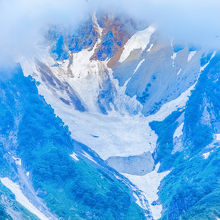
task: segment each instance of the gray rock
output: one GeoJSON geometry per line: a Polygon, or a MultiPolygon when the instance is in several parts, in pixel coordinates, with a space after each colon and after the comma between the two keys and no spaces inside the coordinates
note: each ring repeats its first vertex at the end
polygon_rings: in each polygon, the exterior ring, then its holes
{"type": "Polygon", "coordinates": [[[116,156],[110,157],[106,160],[107,164],[121,173],[126,173],[128,174],[142,176],[150,172],[154,169],[154,161],[152,156],[150,152],[146,152],[146,153],[139,155],[132,156],[126,157],[122,157],[116,156]]]}

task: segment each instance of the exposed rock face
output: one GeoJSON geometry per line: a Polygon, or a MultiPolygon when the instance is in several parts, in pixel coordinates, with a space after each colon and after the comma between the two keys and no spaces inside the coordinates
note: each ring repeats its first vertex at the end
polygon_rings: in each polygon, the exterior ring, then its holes
{"type": "Polygon", "coordinates": [[[150,152],[147,152],[141,155],[138,155],[126,157],[111,157],[107,159],[107,164],[115,169],[119,172],[121,173],[125,173],[140,176],[142,176],[146,174],[151,172],[154,168],[154,161],[150,152]]]}

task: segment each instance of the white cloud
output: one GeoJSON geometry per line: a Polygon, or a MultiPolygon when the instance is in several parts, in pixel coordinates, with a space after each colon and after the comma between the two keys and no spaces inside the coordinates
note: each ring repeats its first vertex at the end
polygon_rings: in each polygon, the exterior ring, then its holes
{"type": "MultiPolygon", "coordinates": [[[[178,41],[185,43],[190,43],[195,44],[199,46],[220,49],[220,1],[218,0],[110,0],[105,4],[109,4],[107,8],[113,7],[116,11],[120,11],[120,15],[123,12],[137,19],[141,20],[145,20],[148,22],[156,24],[161,32],[168,36],[172,37],[178,41]]],[[[103,8],[106,8],[104,4],[103,8]]],[[[98,1],[101,3],[101,0],[98,1]]]]}
{"type": "Polygon", "coordinates": [[[35,48],[36,44],[42,37],[44,32],[48,27],[48,25],[54,24],[57,25],[70,25],[73,27],[84,18],[88,11],[87,3],[85,1],[69,0],[1,0],[0,3],[0,28],[1,32],[0,37],[0,60],[1,64],[4,62],[11,62],[11,59],[16,60],[17,57],[23,55],[27,55],[33,52],[35,48]]]}
{"type": "Polygon", "coordinates": [[[0,48],[1,60],[6,61],[14,59],[18,56],[32,53],[35,48],[35,42],[42,38],[42,33],[47,29],[50,24],[70,25],[74,27],[85,18],[88,13],[97,9],[109,11],[114,11],[121,14],[127,14],[132,17],[139,20],[145,20],[149,23],[157,24],[162,33],[172,37],[178,41],[183,42],[197,44],[200,46],[220,49],[220,1],[218,0],[130,0],[109,0],[107,1],[99,0],[15,0],[0,0],[0,48]]]}

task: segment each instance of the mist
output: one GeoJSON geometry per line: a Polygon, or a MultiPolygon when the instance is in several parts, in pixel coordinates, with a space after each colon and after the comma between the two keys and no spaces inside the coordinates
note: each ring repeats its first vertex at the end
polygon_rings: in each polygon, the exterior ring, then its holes
{"type": "Polygon", "coordinates": [[[177,0],[109,0],[107,1],[101,0],[15,0],[0,0],[0,64],[6,64],[12,61],[16,61],[19,56],[28,56],[36,50],[39,43],[50,25],[58,25],[75,28],[83,21],[88,14],[96,10],[103,10],[107,12],[111,12],[122,15],[130,16],[138,22],[145,22],[155,24],[160,32],[177,41],[188,44],[193,44],[212,49],[220,49],[220,2],[216,0],[177,0]]]}
{"type": "Polygon", "coordinates": [[[89,12],[88,4],[85,1],[69,0],[0,0],[0,28],[1,32],[0,37],[0,65],[7,65],[13,61],[16,62],[18,57],[23,56],[28,56],[34,53],[35,50],[37,50],[38,44],[43,38],[45,33],[51,25],[59,25],[73,28],[77,26],[84,18],[89,12]]]}
{"type": "MultiPolygon", "coordinates": [[[[160,32],[165,35],[181,43],[189,44],[193,44],[203,48],[216,49],[220,49],[220,0],[111,0],[104,4],[101,8],[103,9],[110,8],[120,14],[124,13],[136,20],[141,22],[146,21],[144,22],[155,24],[160,32]]],[[[101,0],[98,0],[99,4],[101,4],[101,0]]]]}
{"type": "Polygon", "coordinates": [[[137,10],[132,10],[135,6],[131,0],[131,5],[127,8],[129,14],[133,14],[134,17],[139,18],[145,19],[154,23],[158,26],[159,31],[172,38],[183,43],[190,44],[198,45],[200,47],[204,47],[212,49],[219,49],[220,47],[220,1],[216,0],[137,0],[136,3],[138,6],[137,10]]]}

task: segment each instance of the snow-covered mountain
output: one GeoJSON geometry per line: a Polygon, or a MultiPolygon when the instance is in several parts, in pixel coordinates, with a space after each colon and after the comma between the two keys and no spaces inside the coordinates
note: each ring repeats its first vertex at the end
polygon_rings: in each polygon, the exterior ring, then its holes
{"type": "MultiPolygon", "coordinates": [[[[220,113],[220,92],[219,77],[220,57],[218,52],[197,48],[192,45],[178,45],[174,39],[165,38],[153,24],[137,24],[131,18],[95,13],[76,30],[67,33],[57,27],[53,27],[49,30],[44,43],[33,56],[19,58],[21,68],[15,77],[20,78],[10,82],[2,82],[1,89],[2,106],[7,110],[1,111],[3,117],[13,103],[10,113],[13,121],[1,131],[2,155],[15,175],[1,172],[2,192],[2,203],[6,208],[6,212],[13,218],[18,220],[20,205],[41,219],[55,219],[61,217],[65,219],[173,219],[215,219],[220,216],[219,191],[219,177],[220,113]],[[10,195],[6,194],[4,186],[15,196],[16,210],[9,205],[10,195]],[[68,205],[63,209],[62,198],[68,205]],[[31,84],[34,78],[37,89],[31,84]],[[34,94],[29,97],[30,90],[34,94]],[[93,194],[93,190],[97,190],[97,194],[93,194]],[[21,78],[23,73],[27,78],[21,78]],[[102,210],[107,210],[103,215],[102,210]]],[[[29,215],[26,210],[22,215],[29,215]]]]}

